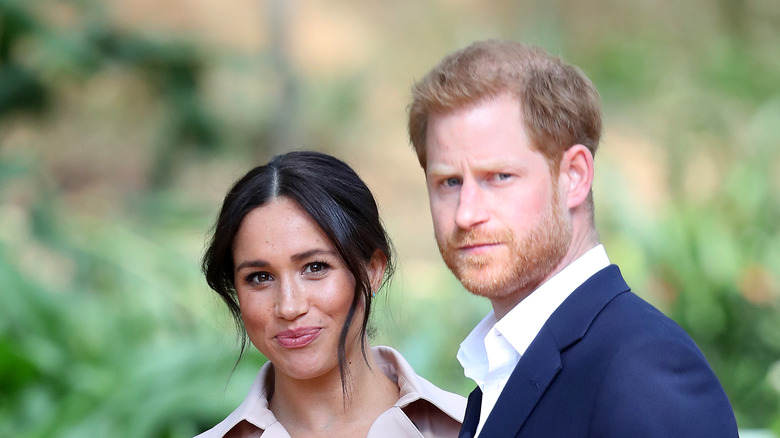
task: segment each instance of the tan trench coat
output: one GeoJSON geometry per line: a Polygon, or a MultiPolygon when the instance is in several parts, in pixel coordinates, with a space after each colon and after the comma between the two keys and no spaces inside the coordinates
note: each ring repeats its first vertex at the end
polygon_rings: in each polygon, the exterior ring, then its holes
{"type": "MultiPolygon", "coordinates": [[[[400,390],[400,398],[393,406],[378,417],[372,425],[366,438],[392,438],[415,437],[436,438],[457,437],[465,410],[466,400],[462,396],[442,390],[416,374],[409,363],[396,351],[390,347],[380,346],[371,349],[379,369],[398,385],[400,390]]],[[[265,382],[272,365],[268,362],[262,367],[247,396],[240,406],[225,419],[213,428],[197,436],[196,438],[232,438],[236,437],[249,438],[290,438],[289,434],[268,408],[268,401],[266,397],[265,382]]]]}

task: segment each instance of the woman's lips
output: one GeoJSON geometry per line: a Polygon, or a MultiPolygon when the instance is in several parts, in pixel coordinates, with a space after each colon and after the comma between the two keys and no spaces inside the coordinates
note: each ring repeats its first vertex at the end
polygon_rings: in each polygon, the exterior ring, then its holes
{"type": "Polygon", "coordinates": [[[278,333],[275,337],[276,340],[282,347],[292,349],[305,347],[314,341],[318,337],[321,332],[322,328],[318,327],[304,327],[292,330],[286,330],[278,333]]]}

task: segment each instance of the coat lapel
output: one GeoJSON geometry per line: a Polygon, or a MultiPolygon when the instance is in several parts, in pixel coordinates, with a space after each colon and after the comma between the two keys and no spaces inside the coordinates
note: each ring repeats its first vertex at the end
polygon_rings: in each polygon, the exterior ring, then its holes
{"type": "Polygon", "coordinates": [[[544,326],[516,367],[499,397],[484,426],[480,435],[486,437],[498,437],[515,436],[548,387],[552,382],[561,369],[560,353],[549,329],[544,326]]]}
{"type": "Polygon", "coordinates": [[[476,387],[470,394],[468,398],[466,410],[464,416],[464,420],[459,434],[459,438],[473,438],[475,435],[480,416],[482,393],[479,387],[476,387]]]}

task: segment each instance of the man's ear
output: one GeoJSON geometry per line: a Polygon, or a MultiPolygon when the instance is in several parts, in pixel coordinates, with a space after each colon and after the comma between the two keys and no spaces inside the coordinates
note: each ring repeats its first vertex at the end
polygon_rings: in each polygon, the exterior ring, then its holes
{"type": "Polygon", "coordinates": [[[376,250],[373,255],[367,267],[367,271],[371,284],[372,294],[376,294],[382,283],[382,282],[387,264],[387,258],[383,251],[376,250]]]}
{"type": "Polygon", "coordinates": [[[559,185],[559,189],[565,197],[567,208],[571,209],[581,205],[586,201],[591,190],[594,176],[593,154],[585,145],[577,144],[565,151],[560,164],[559,185]]]}

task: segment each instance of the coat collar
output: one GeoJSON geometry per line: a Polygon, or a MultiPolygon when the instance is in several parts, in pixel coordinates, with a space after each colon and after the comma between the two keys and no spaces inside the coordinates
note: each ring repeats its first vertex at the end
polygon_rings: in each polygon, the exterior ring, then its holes
{"type": "Polygon", "coordinates": [[[546,325],[550,328],[560,350],[564,350],[581,339],[602,309],[619,294],[630,291],[617,265],[610,265],[595,274],[572,294],[551,317],[546,325]]]}

